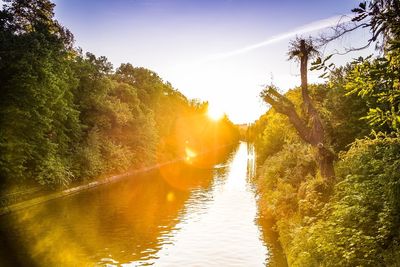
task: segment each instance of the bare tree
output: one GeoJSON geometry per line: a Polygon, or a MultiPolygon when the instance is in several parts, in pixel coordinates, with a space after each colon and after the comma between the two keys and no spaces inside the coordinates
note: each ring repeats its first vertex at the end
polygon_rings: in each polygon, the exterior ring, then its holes
{"type": "Polygon", "coordinates": [[[297,112],[293,103],[283,95],[279,94],[275,86],[268,86],[261,92],[261,96],[265,102],[269,103],[276,111],[287,116],[289,120],[295,128],[302,140],[312,145],[316,150],[316,158],[322,177],[327,180],[335,178],[335,174],[333,164],[335,157],[332,151],[329,150],[324,142],[324,128],[318,112],[314,106],[309,94],[307,78],[308,63],[309,59],[318,54],[318,53],[313,44],[311,39],[297,39],[292,41],[289,50],[289,59],[294,59],[300,62],[301,86],[301,90],[303,102],[303,107],[305,116],[301,117],[297,112]]]}

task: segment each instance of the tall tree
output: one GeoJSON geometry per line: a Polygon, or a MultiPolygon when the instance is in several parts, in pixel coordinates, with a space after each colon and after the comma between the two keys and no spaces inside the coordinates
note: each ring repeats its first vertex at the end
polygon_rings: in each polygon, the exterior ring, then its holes
{"type": "Polygon", "coordinates": [[[0,172],[3,179],[20,181],[24,179],[35,180],[41,184],[65,185],[74,177],[73,168],[74,145],[79,138],[80,132],[79,113],[73,102],[73,90],[77,83],[70,66],[69,56],[74,52],[69,49],[72,45],[72,35],[54,20],[53,13],[54,4],[46,0],[16,0],[7,1],[0,13],[0,154],[0,172]]]}
{"type": "Polygon", "coordinates": [[[297,59],[300,63],[301,88],[303,103],[304,115],[302,118],[296,110],[295,105],[287,98],[279,93],[274,86],[268,86],[261,92],[261,96],[265,102],[269,103],[276,111],[287,116],[289,120],[295,128],[302,139],[303,140],[313,146],[316,150],[316,155],[317,161],[322,177],[326,179],[331,179],[335,177],[334,166],[333,168],[334,155],[325,143],[324,128],[320,117],[310,97],[308,88],[307,75],[308,63],[309,59],[316,55],[317,51],[314,46],[311,39],[297,39],[292,42],[289,51],[289,59],[297,59]]]}

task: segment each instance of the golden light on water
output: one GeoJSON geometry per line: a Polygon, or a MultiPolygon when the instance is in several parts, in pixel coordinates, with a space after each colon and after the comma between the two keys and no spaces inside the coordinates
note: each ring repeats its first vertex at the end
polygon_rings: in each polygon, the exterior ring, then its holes
{"type": "Polygon", "coordinates": [[[211,119],[216,121],[222,119],[225,114],[225,113],[221,108],[216,105],[209,105],[207,114],[211,119]]]}
{"type": "Polygon", "coordinates": [[[197,156],[197,153],[195,151],[188,147],[185,147],[185,160],[190,163],[192,160],[193,159],[197,156]]]}
{"type": "Polygon", "coordinates": [[[175,200],[175,195],[171,190],[166,196],[166,200],[169,202],[171,202],[175,200]]]}

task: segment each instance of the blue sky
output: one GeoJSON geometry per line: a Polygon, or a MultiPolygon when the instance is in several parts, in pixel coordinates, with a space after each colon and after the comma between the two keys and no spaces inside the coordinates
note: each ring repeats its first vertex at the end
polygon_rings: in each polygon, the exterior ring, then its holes
{"type": "MultiPolygon", "coordinates": [[[[56,0],[56,18],[75,34],[76,45],[99,56],[104,54],[117,68],[120,63],[127,62],[154,70],[165,80],[189,97],[205,100],[224,111],[237,123],[250,122],[258,118],[268,107],[257,97],[263,85],[272,81],[284,91],[299,84],[298,69],[296,63],[287,61],[286,53],[289,41],[297,32],[324,24],[326,20],[333,21],[339,19],[340,15],[349,14],[351,9],[357,5],[358,1],[344,0],[319,0],[295,1],[291,0],[271,1],[218,0],[211,1],[169,0],[98,0],[94,1],[56,0]]],[[[347,37],[341,41],[331,45],[327,50],[346,45],[355,45],[364,41],[368,36],[364,31],[347,37]]],[[[355,56],[350,54],[344,57],[338,57],[334,60],[340,64],[355,56]]],[[[316,73],[310,75],[310,81],[318,81],[316,73]]],[[[304,33],[304,35],[317,34],[320,30],[304,33]]],[[[363,51],[365,55],[372,51],[363,51]]]]}

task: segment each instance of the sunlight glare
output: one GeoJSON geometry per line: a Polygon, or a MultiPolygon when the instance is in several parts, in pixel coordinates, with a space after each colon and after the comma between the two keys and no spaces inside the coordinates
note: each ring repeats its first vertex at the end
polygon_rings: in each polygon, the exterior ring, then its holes
{"type": "Polygon", "coordinates": [[[209,105],[208,108],[207,114],[211,119],[216,121],[222,119],[225,114],[225,113],[222,109],[215,105],[209,105]]]}

